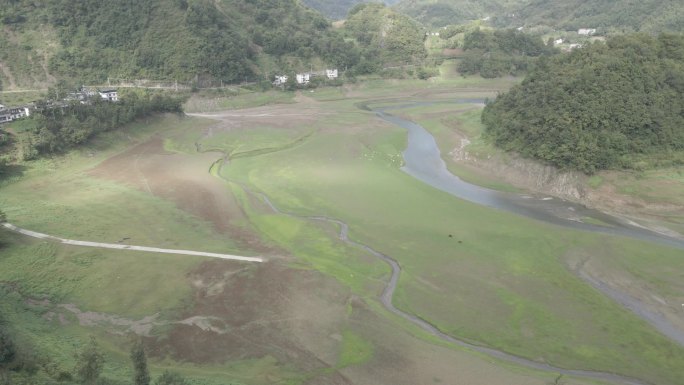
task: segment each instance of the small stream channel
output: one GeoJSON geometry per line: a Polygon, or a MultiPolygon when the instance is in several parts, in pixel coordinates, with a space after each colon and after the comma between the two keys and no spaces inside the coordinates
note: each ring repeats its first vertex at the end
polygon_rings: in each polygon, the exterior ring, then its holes
{"type": "MultiPolygon", "coordinates": [[[[447,334],[443,332],[427,321],[412,314],[404,312],[393,305],[393,298],[401,272],[401,267],[395,259],[374,249],[367,245],[349,239],[349,226],[343,221],[333,218],[322,216],[306,216],[284,211],[279,208],[264,193],[252,191],[246,184],[231,180],[229,181],[238,185],[249,194],[261,200],[275,213],[301,219],[331,223],[339,227],[339,239],[350,245],[364,250],[388,264],[392,270],[391,275],[380,296],[381,303],[387,310],[405,319],[434,336],[444,341],[479,352],[498,359],[525,367],[564,375],[612,382],[627,385],[649,385],[648,383],[640,380],[612,373],[596,371],[560,368],[549,364],[524,358],[495,349],[470,343],[447,334]]],[[[225,163],[225,158],[218,164],[222,167],[225,163]]]]}

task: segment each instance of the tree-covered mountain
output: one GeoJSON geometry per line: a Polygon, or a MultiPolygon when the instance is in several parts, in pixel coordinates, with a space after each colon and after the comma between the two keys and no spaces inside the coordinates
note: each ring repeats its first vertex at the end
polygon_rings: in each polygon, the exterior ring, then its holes
{"type": "Polygon", "coordinates": [[[595,43],[571,53],[539,59],[535,69],[524,81],[486,106],[482,116],[488,136],[500,147],[542,160],[561,168],[579,170],[590,173],[600,169],[617,168],[640,168],[684,163],[684,35],[663,34],[656,38],[646,34],[616,36],[605,43],[595,43]]]}
{"type": "Polygon", "coordinates": [[[396,12],[392,9],[382,4],[375,3],[359,4],[351,10],[345,23],[344,31],[357,42],[363,51],[362,58],[358,65],[364,68],[366,72],[373,72],[378,67],[392,65],[399,65],[417,62],[425,58],[427,54],[424,43],[425,37],[425,30],[420,24],[408,17],[396,12]]]}
{"type": "Polygon", "coordinates": [[[668,31],[675,32],[684,31],[684,2],[677,0],[597,0],[593,1],[579,0],[402,0],[396,6],[397,10],[410,16],[428,26],[439,27],[489,17],[496,25],[504,27],[535,26],[543,25],[570,30],[576,30],[580,28],[599,28],[604,30],[657,32],[668,31]]]}
{"type": "Polygon", "coordinates": [[[582,28],[600,28],[605,30],[659,32],[666,31],[679,32],[684,31],[684,2],[680,0],[596,0],[592,1],[580,0],[529,0],[522,6],[513,8],[506,14],[498,14],[496,20],[497,24],[510,26],[533,25],[544,25],[571,30],[582,28]]]}
{"type": "MultiPolygon", "coordinates": [[[[320,12],[333,20],[340,20],[345,18],[350,10],[356,5],[368,1],[362,0],[302,0],[304,4],[320,12]]],[[[385,0],[382,2],[388,5],[394,5],[399,0],[385,0]]]]}
{"type": "Polygon", "coordinates": [[[0,37],[0,77],[5,85],[11,84],[22,86],[54,82],[54,78],[69,78],[92,82],[114,77],[190,80],[203,77],[232,82],[257,79],[271,70],[311,63],[341,67],[353,67],[359,57],[351,43],[346,43],[321,14],[305,7],[297,0],[140,0],[113,0],[105,3],[95,0],[48,0],[44,2],[25,0],[12,0],[0,6],[0,19],[4,32],[0,37]]]}
{"type": "Polygon", "coordinates": [[[463,74],[479,74],[483,77],[488,78],[499,77],[507,75],[521,75],[532,68],[537,59],[543,55],[550,55],[560,52],[552,46],[543,42],[540,36],[533,35],[513,29],[495,30],[482,30],[478,28],[473,31],[465,33],[463,45],[464,53],[463,58],[458,65],[459,72],[463,74]]]}
{"type": "Polygon", "coordinates": [[[505,10],[520,3],[520,0],[413,0],[402,0],[395,7],[398,11],[408,15],[427,26],[438,27],[455,24],[460,24],[470,20],[473,20],[505,14],[505,10]]]}

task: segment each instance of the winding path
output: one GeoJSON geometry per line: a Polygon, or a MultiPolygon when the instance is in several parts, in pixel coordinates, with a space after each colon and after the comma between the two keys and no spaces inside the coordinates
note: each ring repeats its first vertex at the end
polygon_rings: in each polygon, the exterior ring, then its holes
{"type": "Polygon", "coordinates": [[[27,236],[56,242],[69,245],[110,249],[139,251],[168,254],[186,255],[207,257],[228,260],[234,260],[248,262],[255,262],[259,263],[264,262],[264,259],[257,257],[249,257],[198,251],[171,249],[167,249],[151,247],[104,243],[66,239],[20,228],[9,223],[3,223],[2,226],[8,229],[27,236]]]}

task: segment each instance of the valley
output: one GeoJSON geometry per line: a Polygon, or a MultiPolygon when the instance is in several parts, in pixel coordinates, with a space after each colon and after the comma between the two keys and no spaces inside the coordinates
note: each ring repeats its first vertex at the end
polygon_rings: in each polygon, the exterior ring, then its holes
{"type": "Polygon", "coordinates": [[[599,385],[684,385],[684,43],[681,7],[677,2],[490,0],[391,0],[364,4],[358,0],[145,0],[138,3],[52,0],[45,3],[15,0],[0,8],[0,293],[0,385],[599,385]]]}
{"type": "MultiPolygon", "coordinates": [[[[171,368],[205,384],[328,383],[382,383],[545,384],[560,376],[566,384],[586,384],[601,378],[608,383],[679,383],[678,368],[684,349],[653,329],[648,323],[586,282],[577,271],[640,300],[680,328],[681,276],[681,250],[618,236],[567,229],[468,202],[428,186],[402,171],[407,132],[358,106],[395,107],[390,113],[413,118],[434,133],[439,148],[449,148],[458,132],[430,120],[450,110],[466,123],[470,112],[482,107],[466,101],[481,99],[511,85],[516,79],[438,78],[431,81],[381,81],[298,93],[285,103],[250,107],[249,96],[233,110],[222,110],[228,101],[194,102],[202,112],[183,117],[168,115],[134,124],[124,131],[108,134],[67,156],[35,161],[3,183],[0,203],[14,225],[65,238],[265,257],[267,262],[259,265],[129,251],[85,249],[25,238],[0,229],[4,247],[0,280],[23,284],[2,287],[21,335],[47,353],[54,364],[68,370],[77,343],[63,344],[94,333],[103,344],[108,360],[103,374],[116,382],[126,379],[125,353],[133,328],[122,333],[119,323],[152,318],[143,329],[153,374],[171,368]],[[64,306],[97,315],[98,322],[85,322],[64,306]],[[495,349],[523,360],[476,353],[495,349]],[[400,270],[393,271],[378,255],[390,256],[400,270]],[[465,346],[446,341],[440,335],[468,342],[465,346]],[[395,281],[394,295],[386,290],[389,281],[395,281]],[[592,372],[613,373],[606,377],[585,375],[592,372]]],[[[485,174],[442,153],[451,171],[476,181],[485,174]]],[[[507,191],[524,189],[489,181],[483,184],[507,191]]],[[[478,139],[470,130],[468,152],[478,150],[478,139]]]]}

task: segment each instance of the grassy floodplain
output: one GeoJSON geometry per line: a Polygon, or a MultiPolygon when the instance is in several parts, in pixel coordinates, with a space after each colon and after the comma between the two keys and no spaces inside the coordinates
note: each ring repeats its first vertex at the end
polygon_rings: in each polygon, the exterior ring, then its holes
{"type": "MultiPolygon", "coordinates": [[[[151,361],[154,374],[169,367],[195,379],[195,384],[300,384],[316,378],[324,382],[338,372],[361,383],[369,378],[387,378],[395,383],[409,380],[391,377],[398,363],[429,373],[454,373],[427,365],[442,359],[445,366],[455,366],[466,383],[545,384],[557,375],[482,363],[460,349],[452,350],[381,308],[377,297],[390,273],[388,267],[363,251],[340,242],[334,225],[275,213],[247,189],[266,194],[280,209],[301,215],[334,217],[350,224],[350,237],[397,259],[403,268],[394,304],[427,320],[457,337],[563,367],[601,370],[633,376],[658,384],[682,384],[684,350],[665,339],[644,322],[583,283],[568,267],[568,260],[579,254],[648,284],[667,301],[684,296],[677,271],[684,271],[681,251],[639,242],[567,230],[465,202],[420,183],[400,170],[407,136],[403,129],[379,121],[373,113],[359,109],[358,104],[370,101],[386,105],[410,100],[449,99],[490,96],[516,79],[441,78],[430,81],[373,79],[353,86],[323,89],[285,97],[287,103],[269,111],[274,116],[252,121],[255,109],[230,111],[223,119],[227,129],[212,129],[217,123],[209,119],[167,117],[146,121],[88,145],[85,149],[52,159],[28,163],[0,186],[0,204],[15,225],[70,238],[109,242],[130,238],[132,244],[250,254],[258,252],[230,232],[218,232],[210,220],[173,201],[128,184],[91,175],[91,170],[138,144],[158,137],[167,157],[178,154],[207,163],[201,171],[225,179],[225,193],[236,201],[235,226],[255,234],[275,259],[299,275],[320,272],[330,280],[324,290],[303,285],[300,294],[313,292],[334,306],[309,299],[292,308],[306,308],[311,319],[331,318],[316,337],[291,328],[293,340],[314,340],[326,366],[302,368],[277,358],[278,344],[267,354],[226,355],[224,361],[203,363],[157,356],[151,361]],[[226,165],[210,167],[224,154],[229,155],[226,165]],[[426,361],[405,361],[412,356],[424,357],[426,361]]],[[[71,317],[64,323],[48,321],[49,305],[27,305],[26,298],[48,299],[55,304],[75,304],[79,309],[116,315],[135,320],[158,313],[162,319],[175,319],[203,299],[194,285],[196,270],[207,262],[199,258],[72,248],[26,239],[1,229],[0,282],[21,282],[20,290],[7,290],[2,308],[20,328],[21,337],[35,342],[64,369],[73,364],[72,355],[91,333],[97,336],[109,358],[105,374],[122,382],[131,376],[126,357],[130,337],[113,335],[104,325],[84,326],[71,317]]],[[[427,107],[402,114],[432,114],[435,120],[426,124],[446,150],[449,131],[438,124],[442,111],[427,107]]],[[[278,95],[229,96],[234,106],[249,107],[282,100],[278,95]]],[[[230,286],[233,280],[258,281],[262,267],[250,267],[221,281],[230,286]]],[[[234,305],[246,313],[257,307],[270,308],[256,295],[244,294],[247,302],[234,305]]],[[[454,119],[475,122],[477,112],[469,107],[453,106],[454,119]]],[[[436,375],[423,381],[450,383],[455,377],[436,375]]],[[[163,340],[168,328],[154,329],[163,340]]],[[[250,342],[269,346],[271,339],[250,342]]],[[[571,384],[592,383],[567,379],[571,384]]],[[[138,175],[134,166],[126,175],[138,175]]],[[[268,293],[284,289],[274,285],[268,293]]],[[[255,323],[271,322],[266,316],[255,323]]]]}
{"type": "MultiPolygon", "coordinates": [[[[236,159],[222,171],[225,178],[245,183],[265,193],[284,210],[307,215],[327,215],[350,223],[352,237],[398,259],[404,268],[395,304],[436,324],[443,330],[469,340],[497,347],[522,356],[537,358],[565,367],[578,367],[617,372],[667,383],[678,383],[684,350],[660,335],[638,318],[584,284],[566,267],[564,257],[580,249],[601,260],[619,260],[623,268],[627,265],[636,270],[664,273],[660,279],[673,284],[682,266],[681,251],[638,242],[558,228],[464,202],[417,182],[399,170],[406,135],[400,128],[377,124],[373,114],[351,113],[326,118],[323,129],[299,147],[257,157],[236,159]],[[659,269],[647,268],[645,260],[649,265],[667,267],[659,269]]],[[[259,215],[252,219],[265,234],[290,248],[295,255],[310,255],[300,233],[292,233],[288,220],[259,215]]],[[[342,112],[351,100],[327,103],[323,108],[342,112]]],[[[389,95],[373,89],[374,98],[389,95]]],[[[342,282],[350,281],[347,276],[339,276],[342,282]]]]}

